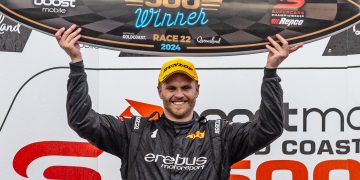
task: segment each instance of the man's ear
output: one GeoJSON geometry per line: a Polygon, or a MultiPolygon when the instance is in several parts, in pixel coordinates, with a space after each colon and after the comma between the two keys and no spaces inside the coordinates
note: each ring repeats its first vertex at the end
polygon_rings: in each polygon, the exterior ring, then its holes
{"type": "Polygon", "coordinates": [[[200,84],[196,83],[196,94],[197,92],[196,98],[199,96],[200,84]]]}
{"type": "Polygon", "coordinates": [[[161,98],[159,99],[163,99],[162,96],[161,92],[162,92],[161,86],[162,86],[161,82],[160,84],[158,84],[157,88],[159,97],[161,98]]]}

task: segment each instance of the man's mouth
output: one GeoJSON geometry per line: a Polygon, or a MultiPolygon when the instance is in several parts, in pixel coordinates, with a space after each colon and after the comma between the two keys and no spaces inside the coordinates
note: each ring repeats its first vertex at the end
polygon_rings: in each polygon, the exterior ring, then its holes
{"type": "Polygon", "coordinates": [[[182,105],[186,103],[186,101],[173,101],[171,102],[175,105],[182,105]]]}

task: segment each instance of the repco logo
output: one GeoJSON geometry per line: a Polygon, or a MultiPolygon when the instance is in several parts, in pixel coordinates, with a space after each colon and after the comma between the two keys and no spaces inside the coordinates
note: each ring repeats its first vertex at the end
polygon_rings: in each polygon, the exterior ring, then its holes
{"type": "Polygon", "coordinates": [[[303,24],[304,20],[300,19],[293,19],[281,18],[281,19],[278,24],[280,25],[293,26],[299,26],[303,24]]]}
{"type": "Polygon", "coordinates": [[[46,6],[63,7],[75,7],[75,1],[77,0],[34,0],[34,4],[38,6],[42,6],[40,5],[46,6]]]}
{"type": "Polygon", "coordinates": [[[279,9],[296,9],[300,8],[305,5],[305,0],[279,0],[278,4],[275,5],[274,8],[279,9]]]}

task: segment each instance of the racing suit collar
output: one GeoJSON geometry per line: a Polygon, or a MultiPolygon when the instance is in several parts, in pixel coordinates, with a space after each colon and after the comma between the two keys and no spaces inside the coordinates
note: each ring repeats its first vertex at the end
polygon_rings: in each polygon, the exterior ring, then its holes
{"type": "Polygon", "coordinates": [[[179,127],[184,126],[181,128],[185,128],[192,127],[192,125],[196,122],[202,123],[206,123],[207,121],[205,117],[203,116],[199,116],[195,111],[192,120],[187,122],[174,122],[168,119],[165,115],[166,114],[162,114],[159,120],[161,121],[159,121],[165,128],[169,128],[174,130],[175,126],[179,127]]]}

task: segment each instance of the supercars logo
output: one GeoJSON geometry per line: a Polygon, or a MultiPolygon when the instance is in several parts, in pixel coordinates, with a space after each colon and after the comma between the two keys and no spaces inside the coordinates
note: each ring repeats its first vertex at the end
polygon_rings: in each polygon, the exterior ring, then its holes
{"type": "Polygon", "coordinates": [[[188,135],[187,138],[189,138],[193,140],[197,138],[202,139],[205,137],[205,131],[199,132],[201,131],[195,131],[197,132],[188,135]]]}
{"type": "Polygon", "coordinates": [[[278,4],[275,5],[274,8],[279,9],[297,9],[303,7],[305,3],[305,0],[279,0],[278,4]]]}
{"type": "MultiPolygon", "coordinates": [[[[39,158],[51,156],[70,157],[97,158],[103,151],[95,147],[88,143],[82,142],[76,142],[54,141],[45,141],[41,142],[36,142],[28,145],[19,150],[16,154],[13,160],[13,166],[15,171],[20,175],[25,178],[29,178],[27,172],[31,163],[35,161],[39,158]]],[[[101,180],[100,174],[96,171],[92,169],[84,167],[70,166],[53,166],[46,168],[43,174],[46,179],[78,179],[97,180],[101,180]]]]}
{"type": "Polygon", "coordinates": [[[303,25],[305,16],[305,11],[303,10],[298,10],[305,5],[305,0],[280,0],[274,7],[274,8],[271,12],[271,16],[270,23],[274,25],[291,26],[299,26],[303,25]]]}

